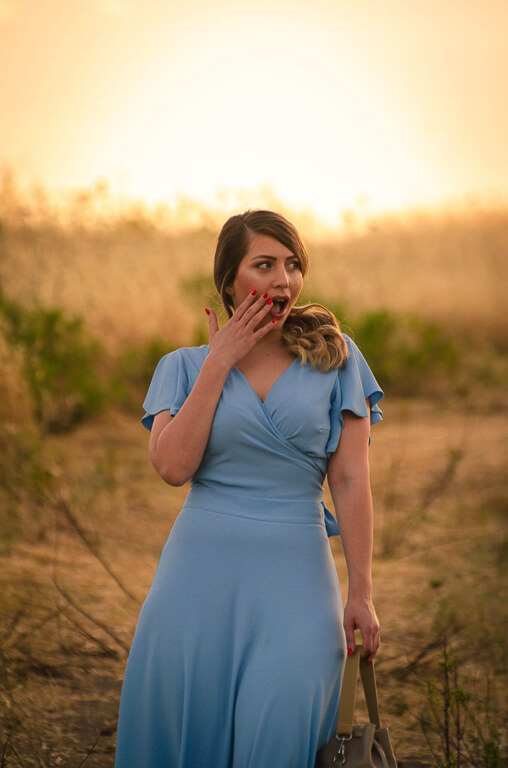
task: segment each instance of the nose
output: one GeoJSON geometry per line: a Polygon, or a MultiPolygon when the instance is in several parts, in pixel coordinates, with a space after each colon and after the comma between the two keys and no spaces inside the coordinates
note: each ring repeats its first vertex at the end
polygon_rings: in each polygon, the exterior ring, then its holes
{"type": "Polygon", "coordinates": [[[289,286],[289,280],[287,271],[285,265],[280,265],[275,268],[273,275],[273,285],[277,287],[286,288],[289,286]]]}

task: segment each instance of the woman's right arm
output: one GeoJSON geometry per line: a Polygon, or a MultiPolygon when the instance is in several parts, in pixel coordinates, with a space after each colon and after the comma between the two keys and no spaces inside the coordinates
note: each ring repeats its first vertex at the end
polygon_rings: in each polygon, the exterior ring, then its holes
{"type": "Polygon", "coordinates": [[[181,408],[175,416],[170,416],[170,410],[164,410],[155,415],[150,435],[149,452],[153,466],[164,481],[173,486],[181,486],[194,474],[201,462],[209,437],[213,420],[223,387],[231,367],[222,357],[216,357],[212,350],[203,363],[195,384],[181,408]]]}
{"type": "Polygon", "coordinates": [[[271,308],[265,297],[261,295],[254,298],[255,291],[243,300],[226,324],[220,330],[215,312],[210,309],[209,324],[209,352],[192,389],[178,413],[173,417],[167,408],[154,416],[149,445],[149,451],[152,464],[164,481],[173,486],[181,486],[195,473],[201,462],[209,437],[216,409],[229,371],[273,326],[272,322],[258,326],[271,308]]]}

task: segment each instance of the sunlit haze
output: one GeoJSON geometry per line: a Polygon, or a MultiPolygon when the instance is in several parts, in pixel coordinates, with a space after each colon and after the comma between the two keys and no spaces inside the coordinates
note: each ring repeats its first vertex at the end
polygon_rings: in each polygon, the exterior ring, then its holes
{"type": "Polygon", "coordinates": [[[324,222],[335,222],[344,208],[358,208],[373,212],[466,199],[508,199],[508,105],[506,96],[508,5],[504,0],[488,0],[482,3],[386,0],[324,0],[280,2],[197,0],[176,3],[159,0],[0,0],[0,81],[3,118],[0,122],[0,165],[14,169],[21,183],[62,191],[105,180],[115,193],[141,198],[150,204],[184,194],[205,202],[228,199],[235,189],[268,186],[290,206],[311,208],[324,222]]]}

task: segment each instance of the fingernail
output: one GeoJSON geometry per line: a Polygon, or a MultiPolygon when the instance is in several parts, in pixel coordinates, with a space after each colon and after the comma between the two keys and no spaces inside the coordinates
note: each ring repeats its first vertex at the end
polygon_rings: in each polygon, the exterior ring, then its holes
{"type": "Polygon", "coordinates": [[[275,323],[277,319],[278,318],[272,318],[272,323],[275,323]]]}
{"type": "Polygon", "coordinates": [[[263,292],[263,298],[267,298],[268,294],[266,291],[264,294],[263,292]]]}
{"type": "Polygon", "coordinates": [[[255,288],[251,293],[251,295],[254,295],[252,296],[256,295],[257,291],[255,288]]]}
{"type": "Polygon", "coordinates": [[[348,655],[351,655],[353,653],[353,649],[351,648],[352,647],[348,648],[348,655]]]}
{"type": "Polygon", "coordinates": [[[272,303],[272,299],[269,299],[267,303],[269,305],[273,304],[272,303]]]}
{"type": "Polygon", "coordinates": [[[205,307],[205,310],[208,315],[210,314],[210,310],[209,309],[205,307]]]}
{"type": "Polygon", "coordinates": [[[368,661],[369,664],[372,664],[373,661],[372,658],[369,658],[368,661]]]}

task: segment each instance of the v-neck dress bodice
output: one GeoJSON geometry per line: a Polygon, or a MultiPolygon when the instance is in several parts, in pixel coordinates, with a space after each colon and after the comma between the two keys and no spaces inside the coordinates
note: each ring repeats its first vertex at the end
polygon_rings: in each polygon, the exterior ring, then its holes
{"type": "MultiPolygon", "coordinates": [[[[263,405],[264,405],[268,396],[274,388],[289,370],[291,368],[297,363],[299,363],[299,358],[296,358],[286,367],[273,383],[264,399],[262,399],[259,395],[254,389],[248,378],[237,366],[233,366],[233,370],[237,371],[247,382],[251,387],[258,398],[263,405]]],[[[208,344],[207,346],[208,350],[209,351],[208,344]]]]}
{"type": "MultiPolygon", "coordinates": [[[[378,403],[384,395],[357,344],[344,333],[350,355],[345,366],[326,373],[296,359],[279,375],[262,402],[245,375],[234,365],[225,380],[201,463],[190,480],[190,489],[162,551],[150,591],[142,607],[127,666],[122,692],[115,768],[266,768],[313,768],[316,752],[335,732],[345,652],[341,594],[328,538],[340,533],[337,520],[321,499],[328,463],[339,442],[345,409],[367,418],[366,397],[370,402],[370,425],[383,419],[378,403]]],[[[143,426],[150,431],[155,414],[168,408],[176,416],[191,392],[210,346],[183,347],[163,356],[157,365],[144,402],[143,426]]]]}

